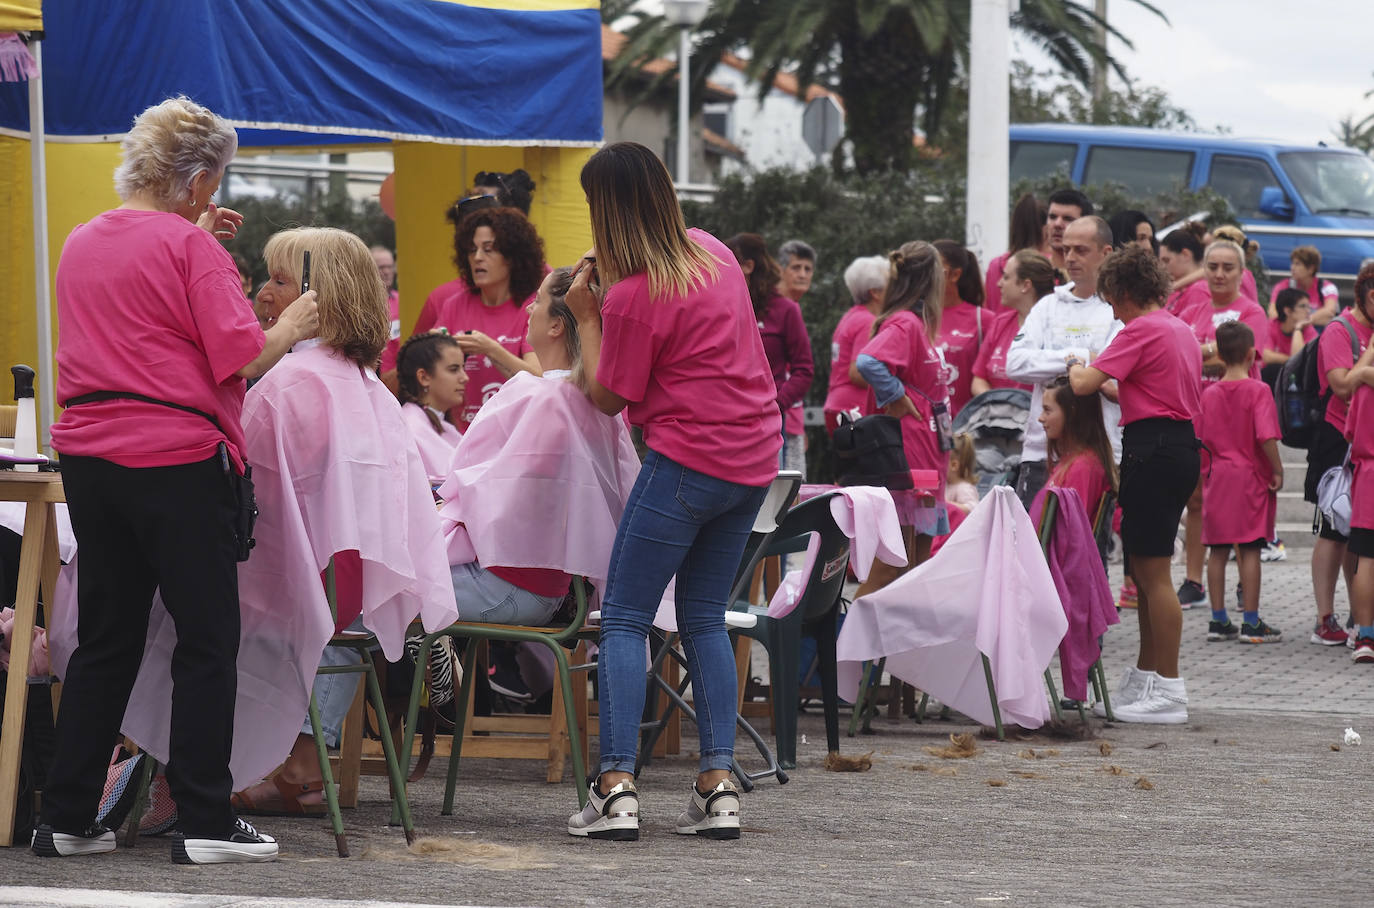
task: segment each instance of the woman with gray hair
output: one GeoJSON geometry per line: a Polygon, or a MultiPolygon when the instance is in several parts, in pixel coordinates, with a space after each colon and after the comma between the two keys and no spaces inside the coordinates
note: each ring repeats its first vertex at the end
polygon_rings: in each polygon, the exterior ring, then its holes
{"type": "Polygon", "coordinates": [[[177,863],[268,861],[277,857],[277,843],[232,814],[229,762],[234,724],[240,620],[236,566],[250,544],[238,518],[245,443],[240,421],[247,379],[261,376],[296,342],[315,336],[319,320],[314,292],[306,292],[284,309],[265,334],[244,295],[232,256],[215,239],[233,237],[243,218],[210,202],[238,145],[229,123],[182,96],[144,110],[122,142],[123,159],[114,176],[123,204],[74,229],[63,247],[56,278],[59,325],[57,395],[67,409],[52,430],[53,445],[61,454],[65,492],[80,553],[77,569],[78,646],[70,660],[40,821],[31,844],[36,854],[55,857],[109,852],[115,848],[114,834],[95,823],[111,744],[115,740],[142,660],[154,591],[158,591],[176,626],[168,780],[185,837],[171,845],[177,863]]]}
{"type": "Polygon", "coordinates": [[[843,278],[852,300],[852,306],[841,318],[832,336],[830,373],[827,395],[823,407],[827,432],[833,435],[840,413],[862,407],[867,399],[868,387],[853,365],[857,352],[869,338],[871,326],[882,305],[883,292],[888,280],[889,264],[886,256],[874,255],[856,258],[845,270],[843,278]]]}

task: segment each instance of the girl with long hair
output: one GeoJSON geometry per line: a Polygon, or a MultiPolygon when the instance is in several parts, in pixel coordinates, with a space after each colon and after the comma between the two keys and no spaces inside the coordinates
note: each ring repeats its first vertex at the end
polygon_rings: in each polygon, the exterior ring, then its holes
{"type": "Polygon", "coordinates": [[[464,354],[456,340],[443,329],[434,329],[423,334],[413,336],[402,345],[397,356],[397,396],[402,404],[402,411],[416,441],[428,476],[433,484],[441,483],[447,474],[453,451],[462,436],[446,414],[462,405],[468,379],[464,364],[464,354]]]}

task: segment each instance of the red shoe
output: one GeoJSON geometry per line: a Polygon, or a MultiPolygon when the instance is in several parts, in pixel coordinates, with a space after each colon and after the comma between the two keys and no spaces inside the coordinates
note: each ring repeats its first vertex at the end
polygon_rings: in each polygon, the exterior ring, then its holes
{"type": "Polygon", "coordinates": [[[1317,624],[1310,637],[1310,643],[1328,646],[1337,646],[1346,644],[1349,636],[1334,617],[1334,615],[1327,615],[1322,621],[1317,624]]]}

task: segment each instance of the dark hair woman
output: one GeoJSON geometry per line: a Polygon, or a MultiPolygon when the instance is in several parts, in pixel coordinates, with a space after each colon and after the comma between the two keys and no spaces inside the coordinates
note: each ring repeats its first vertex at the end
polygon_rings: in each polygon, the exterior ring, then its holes
{"type": "Polygon", "coordinates": [[[526,340],[528,317],[526,309],[547,272],[542,241],[530,221],[515,208],[485,208],[467,215],[456,225],[454,241],[455,259],[460,278],[437,287],[427,298],[412,334],[421,334],[436,327],[446,328],[467,356],[468,383],[462,410],[449,414],[461,432],[468,426],[483,402],[507,379],[521,370],[539,374],[539,361],[526,340]]]}
{"type": "Polygon", "coordinates": [[[1035,251],[1049,259],[1051,253],[1046,234],[1046,224],[1047,204],[1027,192],[1019,198],[1011,213],[1009,228],[1009,244],[1007,250],[989,261],[984,285],[985,291],[985,306],[990,314],[998,312],[1002,305],[1000,282],[1000,275],[1010,257],[1023,250],[1035,251]]]}
{"type": "Polygon", "coordinates": [[[725,241],[746,276],[754,312],[777,390],[777,403],[784,420],[784,447],[780,462],[781,469],[805,470],[805,458],[801,439],[803,430],[801,408],[813,376],[813,362],[811,345],[799,304],[776,290],[781,274],[780,268],[769,254],[763,238],[757,234],[740,233],[725,241]]]}
{"type": "Polygon", "coordinates": [[[644,643],[666,584],[676,574],[677,618],[698,703],[700,767],[687,809],[677,819],[676,832],[718,838],[738,838],[740,795],[728,778],[735,735],[736,689],[733,651],[724,624],[726,600],[747,536],[776,470],[782,430],[775,389],[742,270],[726,245],[703,231],[686,229],[670,176],[656,154],[640,144],[625,142],[603,147],[584,165],[580,179],[589,204],[595,249],[584,262],[565,299],[577,318],[590,399],[607,415],[627,408],[631,423],[642,426],[649,453],[620,522],[602,607],[599,671],[602,722],[599,777],[586,808],[570,817],[567,828],[572,835],[614,839],[638,838],[638,799],[633,780],[644,699],[644,643]]]}
{"type": "Polygon", "coordinates": [[[402,405],[402,412],[416,440],[427,475],[433,485],[440,483],[446,478],[453,451],[462,437],[446,413],[463,405],[468,378],[464,365],[464,354],[455,339],[441,328],[409,338],[401,347],[397,357],[397,396],[402,405]]]}
{"type": "Polygon", "coordinates": [[[992,317],[983,311],[984,291],[977,260],[974,254],[961,244],[952,240],[942,239],[932,244],[939,254],[943,265],[943,298],[941,302],[941,326],[937,341],[949,371],[951,418],[971,399],[974,366],[987,332],[992,326],[992,317]]]}

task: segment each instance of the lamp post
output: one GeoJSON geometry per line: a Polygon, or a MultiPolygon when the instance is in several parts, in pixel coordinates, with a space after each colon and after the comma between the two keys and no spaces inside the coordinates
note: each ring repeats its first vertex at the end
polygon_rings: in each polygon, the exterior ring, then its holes
{"type": "Polygon", "coordinates": [[[678,26],[680,35],[678,57],[679,76],[677,170],[676,182],[680,188],[689,182],[689,102],[690,82],[689,67],[690,47],[689,32],[703,20],[709,7],[709,0],[663,0],[665,18],[671,23],[678,26]]]}

